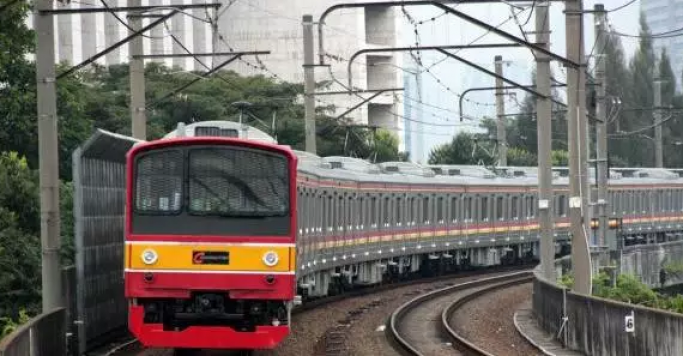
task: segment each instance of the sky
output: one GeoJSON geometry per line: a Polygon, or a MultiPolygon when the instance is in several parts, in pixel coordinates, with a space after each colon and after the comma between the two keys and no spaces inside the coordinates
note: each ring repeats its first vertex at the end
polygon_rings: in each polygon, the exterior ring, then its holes
{"type": "MultiPolygon", "coordinates": [[[[478,122],[470,120],[459,123],[458,95],[471,87],[495,86],[495,79],[482,72],[452,60],[437,52],[421,52],[423,66],[417,69],[430,70],[422,74],[423,86],[422,104],[418,109],[422,109],[422,121],[436,123],[442,126],[426,125],[411,129],[413,136],[424,133],[423,161],[427,159],[431,149],[438,145],[451,141],[454,134],[463,130],[478,131],[478,122]]],[[[420,45],[469,44],[487,31],[450,15],[442,15],[443,11],[427,6],[406,8],[408,15],[417,22],[424,21],[418,28],[420,45]]],[[[502,49],[487,49],[463,50],[458,54],[473,62],[493,71],[495,55],[502,55],[504,62],[503,72],[505,76],[522,84],[531,84],[531,71],[534,65],[532,53],[527,48],[506,48],[502,49]]],[[[456,9],[489,24],[496,26],[510,18],[512,7],[502,1],[498,3],[468,5],[457,5],[456,9]]],[[[563,57],[566,52],[564,3],[554,1],[550,8],[551,51],[563,57]]],[[[639,29],[640,0],[620,10],[608,14],[609,23],[614,30],[622,33],[637,34],[639,29]]],[[[470,92],[466,97],[463,107],[463,116],[468,117],[495,116],[494,92],[470,92]]],[[[594,44],[594,20],[591,12],[584,15],[584,53],[589,54],[594,44]]],[[[608,11],[624,4],[629,0],[584,0],[584,10],[592,10],[596,3],[603,3],[608,11]]],[[[406,16],[402,15],[404,45],[415,45],[414,27],[407,21],[406,16]]],[[[525,92],[517,91],[516,98],[510,97],[505,104],[507,114],[519,112],[519,107],[525,96],[525,92]]],[[[513,17],[499,28],[519,37],[523,37],[513,17]]],[[[637,39],[621,38],[625,53],[629,58],[637,47],[637,39]]],[[[506,39],[491,33],[480,39],[475,43],[507,43],[506,39]]],[[[562,82],[566,81],[565,71],[553,61],[551,70],[555,78],[562,82]]],[[[526,23],[530,13],[531,1],[522,4],[527,10],[516,15],[520,24],[526,23]]],[[[531,42],[534,38],[535,20],[533,14],[524,28],[531,42]]],[[[560,88],[559,94],[564,97],[564,90],[560,88]]]]}

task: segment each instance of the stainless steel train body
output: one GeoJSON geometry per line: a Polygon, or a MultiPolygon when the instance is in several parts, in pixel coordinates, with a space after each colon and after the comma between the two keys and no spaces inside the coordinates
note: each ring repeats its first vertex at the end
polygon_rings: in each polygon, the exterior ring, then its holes
{"type": "MultiPolygon", "coordinates": [[[[513,259],[538,258],[539,243],[537,185],[536,167],[501,167],[491,170],[478,166],[420,166],[408,163],[387,163],[376,165],[362,160],[345,157],[319,157],[305,152],[295,151],[299,157],[298,186],[297,278],[299,289],[309,296],[318,297],[334,293],[339,284],[360,285],[378,283],[390,273],[405,274],[421,271],[426,265],[475,266],[497,265],[513,259]]],[[[608,216],[622,218],[623,241],[626,245],[683,238],[683,169],[614,168],[610,171],[608,216]]],[[[557,253],[569,245],[568,192],[567,167],[556,167],[554,171],[554,198],[551,206],[555,223],[554,236],[557,253]]],[[[257,129],[231,122],[216,121],[197,123],[182,127],[168,135],[224,135],[274,142],[273,138],[257,129]]],[[[596,195],[594,180],[591,189],[593,201],[596,195]]]]}
{"type": "MultiPolygon", "coordinates": [[[[347,285],[378,283],[391,267],[399,273],[417,272],[425,263],[469,264],[475,266],[497,265],[510,258],[538,257],[539,242],[537,184],[535,169],[527,167],[509,167],[496,174],[482,167],[460,166],[420,166],[407,163],[387,163],[375,165],[356,159],[341,157],[320,158],[303,152],[297,152],[300,158],[298,173],[298,268],[299,284],[310,296],[322,296],[330,293],[329,287],[341,278],[347,285]]],[[[622,218],[624,244],[669,240],[679,238],[683,222],[683,180],[678,171],[646,169],[615,169],[609,187],[608,216],[622,218]]],[[[554,234],[557,252],[569,244],[568,196],[568,181],[565,168],[556,169],[552,210],[555,222],[554,234]]],[[[593,198],[597,193],[592,186],[593,198]]]]}

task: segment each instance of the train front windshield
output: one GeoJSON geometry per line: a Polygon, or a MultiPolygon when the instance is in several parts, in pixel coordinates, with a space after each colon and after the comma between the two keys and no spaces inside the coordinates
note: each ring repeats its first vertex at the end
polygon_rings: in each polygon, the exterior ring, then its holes
{"type": "Polygon", "coordinates": [[[290,232],[290,199],[288,163],[287,157],[266,151],[232,146],[188,146],[179,148],[160,149],[140,154],[135,160],[134,201],[132,219],[132,234],[168,235],[243,236],[287,236],[290,232]]]}

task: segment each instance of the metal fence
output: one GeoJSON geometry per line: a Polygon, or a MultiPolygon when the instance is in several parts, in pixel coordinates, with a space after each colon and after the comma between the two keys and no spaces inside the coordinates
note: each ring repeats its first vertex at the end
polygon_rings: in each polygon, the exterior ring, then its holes
{"type": "Polygon", "coordinates": [[[27,323],[23,325],[14,332],[0,341],[0,356],[66,356],[65,330],[67,313],[65,308],[59,308],[40,315],[32,319],[27,323]]]}
{"type": "Polygon", "coordinates": [[[533,289],[533,312],[539,326],[559,340],[568,348],[589,355],[650,356],[679,356],[683,354],[683,315],[646,307],[575,293],[550,281],[543,279],[537,269],[533,289]],[[627,317],[634,319],[627,325],[627,317]]]}
{"type": "Polygon", "coordinates": [[[76,318],[78,346],[79,353],[83,353],[102,342],[118,330],[125,330],[127,318],[127,306],[124,296],[123,263],[124,239],[124,221],[126,184],[125,175],[126,171],[125,160],[127,151],[138,141],[132,138],[99,130],[73,153],[74,208],[76,257],[76,318]]]}

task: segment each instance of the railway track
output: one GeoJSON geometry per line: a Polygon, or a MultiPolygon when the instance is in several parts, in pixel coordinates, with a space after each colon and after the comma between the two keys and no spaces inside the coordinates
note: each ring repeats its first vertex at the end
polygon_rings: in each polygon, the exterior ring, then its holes
{"type": "Polygon", "coordinates": [[[388,337],[396,349],[404,355],[428,356],[435,355],[492,355],[459,334],[451,325],[451,320],[454,313],[465,304],[488,293],[501,289],[527,283],[532,280],[532,271],[521,271],[523,272],[506,273],[442,288],[419,296],[405,303],[395,310],[390,317],[386,330],[388,337]]]}

